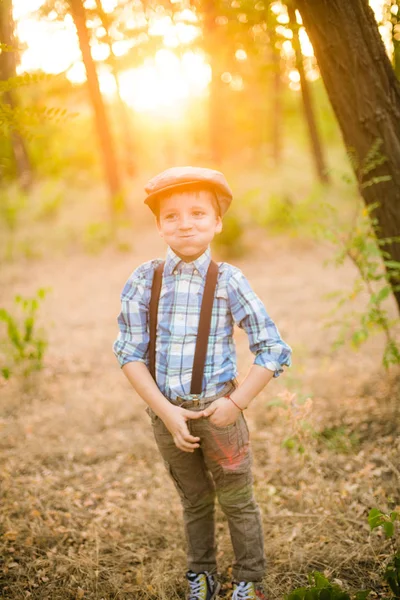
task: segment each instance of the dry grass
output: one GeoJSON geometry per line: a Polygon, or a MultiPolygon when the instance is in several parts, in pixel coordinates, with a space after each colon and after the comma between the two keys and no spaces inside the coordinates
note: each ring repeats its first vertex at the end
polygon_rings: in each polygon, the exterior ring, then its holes
{"type": "MultiPolygon", "coordinates": [[[[134,251],[126,255],[109,248],[95,257],[77,250],[68,257],[61,252],[28,262],[22,260],[6,265],[2,274],[2,302],[9,306],[14,292],[29,295],[41,286],[53,288],[44,305],[43,319],[50,338],[44,370],[23,381],[16,379],[1,383],[0,442],[1,446],[0,587],[4,599],[69,600],[81,598],[95,600],[172,600],[184,598],[185,547],[178,498],[159,458],[143,403],[131,392],[112,355],[121,286],[136,265],[165,251],[160,241],[145,229],[135,234],[134,251]]],[[[400,505],[399,374],[394,368],[388,375],[379,368],[383,339],[373,337],[357,355],[346,348],[333,354],[329,345],[335,335],[320,326],[327,309],[321,293],[349,285],[356,276],[350,264],[339,271],[321,265],[330,248],[283,238],[261,239],[257,249],[239,263],[262,298],[284,337],[294,348],[294,366],[266,388],[248,412],[254,456],[255,489],[263,514],[269,568],[266,583],[271,598],[278,598],[305,581],[307,572],[321,570],[350,589],[371,588],[382,597],[386,595],[378,572],[390,549],[378,532],[370,535],[366,518],[370,507],[386,508],[400,505]],[[303,452],[282,447],[288,436],[303,447],[303,452]]],[[[225,598],[229,596],[229,577],[232,555],[225,518],[219,511],[218,537],[220,570],[225,598]]],[[[245,336],[238,331],[237,342],[241,377],[252,362],[245,336]]]]}

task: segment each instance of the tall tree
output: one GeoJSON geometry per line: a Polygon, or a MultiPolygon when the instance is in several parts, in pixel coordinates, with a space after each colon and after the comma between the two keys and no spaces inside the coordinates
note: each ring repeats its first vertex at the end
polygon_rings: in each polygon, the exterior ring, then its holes
{"type": "Polygon", "coordinates": [[[323,152],[323,147],[318,129],[314,105],[309,83],[306,77],[306,73],[304,65],[299,35],[299,28],[296,17],[294,6],[289,4],[287,8],[291,27],[293,34],[292,46],[295,52],[296,60],[296,66],[299,73],[304,112],[306,122],[309,133],[311,144],[311,149],[317,175],[323,183],[328,183],[328,177],[325,159],[323,152]]]}
{"type": "MultiPolygon", "coordinates": [[[[15,28],[12,11],[12,0],[0,0],[0,42],[5,45],[0,54],[0,81],[6,81],[16,76],[17,56],[17,50],[15,42],[14,33],[15,28]]],[[[25,142],[19,130],[13,123],[9,123],[11,146],[14,158],[18,180],[23,189],[28,189],[32,182],[32,174],[31,167],[25,142]]],[[[18,98],[14,90],[7,89],[3,94],[3,101],[15,112],[18,106],[18,98]]]]}
{"type": "Polygon", "coordinates": [[[212,0],[203,0],[197,6],[201,5],[202,10],[203,28],[203,46],[207,55],[207,59],[211,67],[212,76],[209,89],[209,135],[211,155],[214,164],[219,165],[222,159],[224,147],[223,142],[222,127],[224,120],[224,115],[225,109],[221,100],[222,90],[222,84],[221,77],[223,70],[221,63],[221,52],[217,51],[218,43],[218,26],[216,20],[218,15],[216,3],[212,0]]]}
{"type": "Polygon", "coordinates": [[[391,12],[392,30],[393,54],[393,59],[394,69],[398,79],[400,80],[400,0],[392,0],[391,12]]]}
{"type": "Polygon", "coordinates": [[[277,48],[277,43],[276,20],[269,6],[266,8],[266,21],[269,41],[270,59],[272,65],[273,75],[273,80],[271,98],[272,105],[271,110],[272,117],[271,121],[272,133],[272,152],[275,165],[280,164],[282,155],[283,137],[282,139],[283,119],[283,98],[282,71],[280,49],[277,48]]]}
{"type": "Polygon", "coordinates": [[[77,32],[83,60],[86,71],[88,88],[94,111],[96,123],[96,127],[99,137],[104,167],[110,195],[111,209],[112,215],[124,208],[123,198],[118,166],[116,156],[113,139],[111,133],[103,100],[100,90],[95,64],[92,58],[89,33],[86,24],[86,15],[82,0],[68,0],[71,10],[77,32]]]}
{"type": "Polygon", "coordinates": [[[124,141],[124,153],[122,158],[122,162],[128,175],[133,176],[135,172],[134,147],[130,116],[130,112],[126,104],[122,98],[119,80],[119,71],[117,58],[114,51],[113,40],[111,34],[112,19],[109,14],[105,12],[102,4],[102,0],[96,0],[96,11],[99,17],[105,32],[104,41],[108,45],[110,54],[107,62],[110,66],[111,72],[115,82],[118,106],[117,108],[121,126],[121,135],[124,141]]]}
{"type": "MultiPolygon", "coordinates": [[[[379,225],[376,233],[379,238],[390,238],[400,235],[400,86],[386,51],[372,10],[367,0],[353,0],[347,3],[336,0],[294,0],[300,12],[306,29],[312,43],[326,89],[339,123],[346,147],[356,155],[357,160],[353,162],[361,193],[367,205],[379,203],[373,211],[379,225]],[[381,159],[366,169],[366,160],[379,140],[381,159]]],[[[400,261],[400,242],[385,245],[393,260],[400,261]]],[[[391,281],[395,297],[400,310],[400,290],[396,289],[398,282],[391,281]]]]}

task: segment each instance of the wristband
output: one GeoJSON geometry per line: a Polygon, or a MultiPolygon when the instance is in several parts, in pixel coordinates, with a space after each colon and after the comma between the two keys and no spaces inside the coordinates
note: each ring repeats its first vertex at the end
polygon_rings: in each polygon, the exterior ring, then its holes
{"type": "Polygon", "coordinates": [[[234,405],[242,412],[244,412],[242,411],[246,409],[241,408],[232,398],[229,394],[226,394],[225,397],[231,400],[234,405]]]}

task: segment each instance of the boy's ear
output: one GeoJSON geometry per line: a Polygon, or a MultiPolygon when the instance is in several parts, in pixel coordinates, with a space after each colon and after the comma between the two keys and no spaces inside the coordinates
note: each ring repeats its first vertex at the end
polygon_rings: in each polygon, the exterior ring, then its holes
{"type": "Polygon", "coordinates": [[[223,228],[223,224],[222,219],[219,215],[217,218],[217,221],[216,230],[215,230],[217,234],[221,232],[223,228]]]}
{"type": "Polygon", "coordinates": [[[160,218],[156,217],[156,225],[158,232],[161,237],[163,237],[163,235],[160,225],[159,219],[160,218]]]}

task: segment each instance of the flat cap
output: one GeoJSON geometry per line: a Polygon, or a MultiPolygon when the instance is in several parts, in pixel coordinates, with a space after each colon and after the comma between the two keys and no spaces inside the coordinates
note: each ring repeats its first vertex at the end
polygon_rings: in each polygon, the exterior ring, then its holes
{"type": "Polygon", "coordinates": [[[165,192],[177,188],[189,187],[196,184],[204,184],[204,189],[211,189],[215,192],[220,208],[221,216],[226,212],[229,207],[232,200],[232,192],[227,182],[225,177],[221,172],[207,168],[187,166],[181,167],[172,167],[162,172],[149,180],[145,187],[147,196],[144,202],[155,212],[156,200],[165,192]]]}

